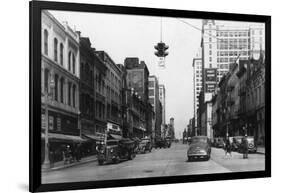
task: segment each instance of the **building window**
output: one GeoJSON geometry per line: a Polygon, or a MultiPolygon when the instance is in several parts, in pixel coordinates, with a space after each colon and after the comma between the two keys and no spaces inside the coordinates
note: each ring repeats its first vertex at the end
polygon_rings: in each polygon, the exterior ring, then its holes
{"type": "Polygon", "coordinates": [[[69,52],[68,57],[68,70],[71,71],[71,52],[69,52]]]}
{"type": "Polygon", "coordinates": [[[212,57],[209,57],[209,62],[212,62],[212,57]]]}
{"type": "Polygon", "coordinates": [[[73,94],[72,92],[73,98],[72,96],[73,102],[73,107],[77,106],[76,105],[76,96],[75,98],[76,94],[76,85],[73,85],[73,94]]]}
{"type": "Polygon", "coordinates": [[[209,54],[210,55],[212,55],[212,51],[210,49],[209,54]]]}
{"type": "Polygon", "coordinates": [[[63,103],[64,103],[64,80],[62,77],[60,80],[60,102],[63,103]]]}
{"type": "Polygon", "coordinates": [[[54,59],[57,63],[58,59],[58,55],[57,57],[58,52],[57,47],[58,49],[58,42],[57,38],[54,38],[54,59]]]}
{"type": "Polygon", "coordinates": [[[149,96],[154,96],[155,94],[154,93],[154,89],[149,89],[149,96]]]}
{"type": "Polygon", "coordinates": [[[63,65],[63,54],[64,48],[62,42],[60,45],[60,64],[63,65]]]}
{"type": "Polygon", "coordinates": [[[75,65],[76,65],[75,62],[75,57],[73,53],[72,58],[72,64],[73,68],[72,71],[73,69],[73,74],[75,74],[75,68],[76,70],[75,65]]]}
{"type": "Polygon", "coordinates": [[[47,92],[49,92],[48,84],[49,86],[49,70],[47,69],[45,69],[44,76],[44,84],[45,92],[49,93],[47,92]]]}
{"type": "Polygon", "coordinates": [[[58,101],[58,75],[55,75],[55,96],[54,96],[56,101],[58,101]]]}
{"type": "Polygon", "coordinates": [[[71,84],[69,81],[68,86],[68,105],[71,105],[71,84]]]}
{"type": "Polygon", "coordinates": [[[212,38],[210,36],[209,38],[209,42],[212,42],[212,38]]]}
{"type": "Polygon", "coordinates": [[[48,55],[48,32],[45,28],[44,33],[44,54],[47,55],[48,55]]]}
{"type": "Polygon", "coordinates": [[[212,44],[209,44],[209,49],[212,49],[212,44]]]}

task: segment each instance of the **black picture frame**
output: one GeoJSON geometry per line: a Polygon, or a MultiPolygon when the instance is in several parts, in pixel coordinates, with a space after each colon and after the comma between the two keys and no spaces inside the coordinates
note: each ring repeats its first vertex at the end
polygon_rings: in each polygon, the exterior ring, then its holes
{"type": "Polygon", "coordinates": [[[29,116],[30,128],[30,146],[29,153],[30,157],[29,168],[29,191],[31,192],[71,190],[86,189],[115,187],[134,186],[160,184],[195,182],[221,180],[271,177],[271,17],[263,15],[256,15],[210,12],[192,11],[150,8],[130,7],[101,5],[72,3],[37,1],[29,1],[30,21],[30,78],[30,112],[29,116]],[[86,12],[107,13],[116,13],[134,15],[159,16],[173,17],[224,20],[230,20],[250,22],[260,22],[265,23],[265,43],[266,55],[265,59],[266,67],[266,92],[265,100],[266,104],[265,113],[265,123],[266,127],[265,140],[265,147],[266,151],[265,158],[265,171],[243,172],[227,173],[181,176],[157,177],[152,178],[130,179],[110,180],[104,181],[67,183],[45,184],[41,183],[41,156],[40,152],[41,136],[40,130],[41,124],[41,82],[41,70],[40,66],[41,60],[41,13],[42,9],[86,12]]]}

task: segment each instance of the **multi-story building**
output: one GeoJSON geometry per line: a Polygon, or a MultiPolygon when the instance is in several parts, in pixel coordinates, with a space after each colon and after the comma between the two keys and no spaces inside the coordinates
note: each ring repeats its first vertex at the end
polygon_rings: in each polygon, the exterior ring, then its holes
{"type": "Polygon", "coordinates": [[[165,86],[163,84],[159,84],[159,100],[162,106],[162,120],[161,129],[161,133],[164,133],[164,131],[166,127],[166,93],[165,86]]]}
{"type": "Polygon", "coordinates": [[[241,60],[237,64],[233,64],[230,71],[222,78],[218,86],[218,90],[212,100],[213,107],[212,111],[213,115],[212,118],[214,133],[216,137],[240,135],[246,134],[254,137],[259,145],[264,145],[264,136],[265,130],[264,126],[265,100],[265,90],[264,83],[265,69],[264,56],[262,50],[259,59],[241,60]]]}
{"type": "Polygon", "coordinates": [[[89,38],[83,37],[81,37],[80,40],[80,91],[79,89],[80,98],[79,96],[80,101],[79,106],[80,112],[81,130],[82,134],[94,137],[95,133],[95,93],[94,70],[94,53],[89,38]]]}
{"type": "Polygon", "coordinates": [[[106,111],[107,125],[107,129],[109,132],[121,135],[122,130],[121,132],[122,121],[121,117],[122,111],[121,106],[122,108],[122,73],[121,69],[120,69],[106,52],[102,51],[97,51],[95,52],[102,61],[107,68],[105,83],[106,93],[106,111]]]}
{"type": "Polygon", "coordinates": [[[238,57],[243,60],[247,60],[251,55],[251,51],[256,50],[264,49],[265,42],[264,35],[264,24],[259,24],[239,23],[239,25],[223,23],[218,21],[210,20],[203,20],[202,35],[202,48],[203,64],[204,68],[217,68],[217,82],[219,82],[225,73],[226,74],[229,70],[229,64],[230,64],[236,61],[238,57]]]}
{"type": "Polygon", "coordinates": [[[162,125],[166,124],[166,90],[164,85],[163,84],[159,84],[159,99],[162,105],[162,125]]]}
{"type": "MultiPolygon", "coordinates": [[[[60,149],[61,145],[72,143],[75,141],[82,141],[79,136],[80,132],[78,124],[79,108],[79,87],[80,67],[79,63],[80,59],[79,46],[79,34],[72,30],[66,23],[62,24],[57,21],[48,11],[42,11],[42,26],[41,31],[42,37],[41,48],[42,52],[41,57],[41,70],[42,116],[42,131],[48,130],[48,136],[42,135],[42,142],[47,138],[49,142],[48,145],[49,151],[54,153],[54,150],[60,149]]],[[[59,154],[53,158],[56,161],[62,160],[62,153],[55,152],[59,154]]],[[[42,150],[43,154],[45,149],[43,145],[42,150]]]]}
{"type": "MultiPolygon", "coordinates": [[[[152,122],[151,111],[151,106],[149,105],[148,96],[148,82],[149,72],[147,67],[144,61],[140,61],[140,63],[138,58],[126,58],[124,62],[124,64],[126,71],[126,77],[127,89],[133,90],[133,94],[139,99],[138,103],[137,100],[131,104],[135,105],[132,107],[137,111],[135,112],[139,112],[139,118],[136,117],[134,122],[137,122],[139,120],[139,124],[133,124],[133,133],[138,136],[150,135],[150,133],[149,133],[152,129],[153,128],[148,128],[153,124],[149,124],[152,122]],[[135,104],[139,103],[139,105],[135,104]]],[[[135,98],[134,96],[133,99],[135,98]]]]}
{"type": "Polygon", "coordinates": [[[247,121],[245,125],[247,130],[247,134],[254,136],[259,145],[264,145],[265,135],[265,92],[266,94],[265,85],[265,68],[264,53],[261,53],[259,58],[251,60],[248,63],[247,69],[246,90],[246,103],[247,121]]]}
{"type": "Polygon", "coordinates": [[[197,128],[198,126],[197,122],[198,118],[197,115],[197,111],[199,107],[199,96],[200,92],[202,89],[202,60],[201,53],[202,55],[201,49],[196,55],[196,56],[193,60],[192,66],[193,68],[193,100],[194,102],[193,107],[195,124],[194,125],[194,132],[196,133],[197,128]]]}
{"type": "MultiPolygon", "coordinates": [[[[106,76],[107,68],[103,60],[94,52],[94,72],[95,92],[95,135],[99,137],[104,137],[106,132],[107,125],[106,110],[106,76]]],[[[94,48],[93,51],[95,51],[94,48]]]]}
{"type": "MultiPolygon", "coordinates": [[[[211,20],[203,20],[202,31],[202,39],[201,43],[202,55],[202,65],[203,83],[202,87],[203,93],[204,103],[210,101],[216,88],[222,77],[228,73],[230,69],[230,64],[235,63],[238,59],[244,60],[248,60],[250,56],[254,54],[256,50],[264,49],[264,25],[252,23],[252,24],[242,22],[238,24],[233,23],[229,23],[211,20]]],[[[211,119],[211,117],[207,117],[204,121],[203,125],[207,125],[207,121],[211,119]]]]}
{"type": "Polygon", "coordinates": [[[159,85],[157,77],[153,75],[154,76],[149,76],[149,82],[148,86],[149,92],[149,102],[152,106],[155,113],[155,130],[153,130],[153,137],[157,138],[161,138],[161,126],[162,122],[161,111],[161,103],[159,99],[159,85]]]}
{"type": "Polygon", "coordinates": [[[174,119],[175,118],[171,117],[168,125],[168,136],[172,137],[170,138],[173,139],[175,138],[175,130],[174,119]]]}

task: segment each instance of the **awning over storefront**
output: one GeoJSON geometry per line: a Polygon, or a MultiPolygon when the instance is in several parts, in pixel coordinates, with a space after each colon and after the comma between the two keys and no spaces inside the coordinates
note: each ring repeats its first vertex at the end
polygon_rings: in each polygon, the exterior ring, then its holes
{"type": "MultiPolygon", "coordinates": [[[[68,135],[64,134],[54,133],[49,133],[48,136],[49,140],[56,140],[60,141],[60,140],[64,141],[77,142],[82,142],[86,141],[79,136],[68,135]]],[[[45,133],[41,133],[41,138],[45,139],[43,138],[45,138],[45,133]]]]}
{"type": "Polygon", "coordinates": [[[109,134],[111,137],[117,140],[121,140],[122,138],[122,136],[113,134],[109,134]]]}
{"type": "Polygon", "coordinates": [[[96,141],[103,141],[104,139],[104,137],[101,137],[93,135],[86,134],[85,136],[84,134],[85,137],[96,141]]]}

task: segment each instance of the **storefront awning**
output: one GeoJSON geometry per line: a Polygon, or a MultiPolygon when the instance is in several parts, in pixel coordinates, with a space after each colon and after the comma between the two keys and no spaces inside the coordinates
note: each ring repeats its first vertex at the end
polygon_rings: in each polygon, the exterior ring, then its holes
{"type": "Polygon", "coordinates": [[[121,140],[122,138],[122,136],[113,134],[109,134],[111,137],[117,140],[121,140]]]}
{"type": "Polygon", "coordinates": [[[93,135],[85,134],[87,135],[83,135],[86,136],[88,138],[89,138],[96,141],[100,141],[104,140],[104,137],[101,137],[93,135]]]}
{"type": "MultiPolygon", "coordinates": [[[[83,142],[86,141],[79,136],[68,135],[64,134],[54,133],[49,133],[48,136],[49,140],[60,140],[64,141],[79,142],[83,142]]],[[[45,138],[45,133],[41,133],[41,138],[45,138]]]]}

